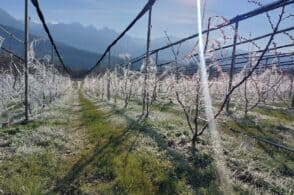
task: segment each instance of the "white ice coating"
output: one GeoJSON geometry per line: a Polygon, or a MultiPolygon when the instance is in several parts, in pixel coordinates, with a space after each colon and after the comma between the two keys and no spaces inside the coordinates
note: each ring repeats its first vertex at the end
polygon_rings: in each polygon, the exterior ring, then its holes
{"type": "Polygon", "coordinates": [[[1,36],[0,37],[0,46],[1,48],[5,39],[1,36]]]}

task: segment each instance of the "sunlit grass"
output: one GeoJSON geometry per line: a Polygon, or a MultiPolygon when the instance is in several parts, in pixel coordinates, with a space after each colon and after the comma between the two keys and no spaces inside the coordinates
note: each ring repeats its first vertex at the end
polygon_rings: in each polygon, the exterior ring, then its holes
{"type": "MultiPolygon", "coordinates": [[[[168,159],[160,158],[154,154],[144,151],[139,151],[134,149],[135,132],[132,128],[126,124],[117,126],[113,123],[106,120],[109,113],[104,113],[98,110],[94,104],[80,94],[80,100],[82,107],[81,117],[82,123],[88,132],[92,147],[87,153],[78,166],[83,166],[83,170],[78,174],[82,177],[86,171],[89,175],[86,177],[91,178],[96,182],[81,183],[81,189],[88,193],[115,194],[173,194],[185,191],[187,187],[184,181],[172,177],[174,170],[171,163],[168,159]]],[[[68,181],[72,181],[77,179],[67,177],[68,181]]],[[[85,177],[83,180],[87,180],[85,177]]]]}

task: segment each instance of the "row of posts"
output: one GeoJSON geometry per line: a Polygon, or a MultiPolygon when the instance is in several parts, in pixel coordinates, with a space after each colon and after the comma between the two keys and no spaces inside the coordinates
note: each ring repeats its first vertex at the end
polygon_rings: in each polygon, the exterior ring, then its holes
{"type": "MultiPolygon", "coordinates": [[[[148,21],[147,38],[146,59],[146,63],[143,70],[144,74],[143,92],[142,95],[142,116],[145,115],[145,117],[148,117],[149,109],[149,100],[150,102],[149,95],[147,90],[148,72],[148,67],[150,63],[150,53],[151,35],[151,31],[152,25],[151,21],[152,17],[152,7],[149,8],[148,17],[148,21]]],[[[111,98],[110,91],[110,69],[109,71],[111,64],[111,52],[109,49],[108,56],[108,68],[106,73],[107,75],[107,87],[106,85],[107,90],[106,92],[107,100],[110,101],[110,96],[111,98]]],[[[158,62],[158,51],[156,54],[156,65],[158,62]]]]}
{"type": "MultiPolygon", "coordinates": [[[[142,115],[147,115],[148,118],[149,108],[149,95],[147,91],[148,72],[148,68],[150,61],[150,48],[151,38],[152,18],[152,7],[150,7],[148,14],[148,22],[147,37],[146,60],[146,64],[143,71],[145,73],[144,78],[143,88],[142,101],[142,115]]],[[[232,89],[232,85],[233,81],[234,73],[236,58],[235,59],[236,53],[236,47],[237,43],[238,33],[239,22],[237,21],[235,24],[234,43],[232,53],[231,67],[230,68],[229,79],[228,92],[232,89]]],[[[110,73],[109,69],[107,71],[107,100],[110,101],[110,73]]],[[[207,51],[209,38],[211,18],[209,18],[208,23],[208,28],[207,35],[206,39],[205,52],[207,51]]],[[[110,68],[111,62],[111,53],[109,50],[108,57],[108,68],[109,68],[110,68]]],[[[229,112],[230,104],[230,99],[229,99],[226,105],[226,111],[229,112]]],[[[158,50],[156,53],[156,64],[158,64],[158,50]]]]}
{"type": "MultiPolygon", "coordinates": [[[[25,0],[25,43],[24,41],[25,47],[25,53],[24,57],[25,63],[25,98],[24,102],[25,108],[25,123],[29,122],[29,111],[28,88],[28,74],[29,48],[29,0],[25,0]]],[[[147,72],[150,61],[150,47],[151,39],[152,17],[152,7],[149,8],[148,17],[147,42],[146,55],[146,64],[144,68],[145,75],[144,80],[142,104],[142,115],[147,114],[148,116],[149,110],[148,106],[150,101],[148,97],[149,95],[147,91],[147,84],[148,76],[147,72]]],[[[235,25],[234,44],[232,54],[232,58],[230,72],[228,91],[232,90],[233,75],[234,77],[235,61],[236,47],[238,32],[238,22],[236,22],[235,25]]],[[[111,71],[107,70],[107,96],[108,102],[110,99],[110,72],[111,71]]],[[[111,53],[109,50],[108,57],[108,69],[111,64],[111,53]]],[[[226,107],[226,111],[229,112],[230,99],[228,101],[226,107]]],[[[156,52],[156,65],[158,62],[158,52],[156,52]]],[[[209,38],[209,29],[207,32],[207,42],[209,38]]],[[[206,43],[205,52],[207,49],[207,45],[206,43]]],[[[210,27],[210,18],[208,24],[210,27]]],[[[53,50],[52,53],[53,56],[53,50]]]]}

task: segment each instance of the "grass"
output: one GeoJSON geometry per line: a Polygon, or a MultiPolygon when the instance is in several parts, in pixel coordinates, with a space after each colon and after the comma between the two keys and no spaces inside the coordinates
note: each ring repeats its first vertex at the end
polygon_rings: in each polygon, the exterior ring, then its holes
{"type": "Polygon", "coordinates": [[[289,107],[291,104],[291,100],[289,99],[290,100],[279,102],[272,102],[271,104],[274,106],[284,108],[289,108],[289,107]]]}
{"type": "MultiPolygon", "coordinates": [[[[240,139],[240,133],[234,133],[229,129],[233,129],[238,131],[243,132],[251,136],[258,136],[273,142],[282,144],[292,146],[291,143],[285,143],[285,141],[280,133],[290,130],[283,126],[282,121],[289,121],[293,115],[287,113],[287,111],[281,110],[264,109],[258,108],[258,113],[273,117],[273,120],[260,119],[257,121],[252,117],[249,116],[245,118],[232,118],[222,124],[222,128],[225,133],[230,136],[237,136],[236,142],[240,139]]],[[[251,143],[255,147],[248,152],[251,154],[241,155],[243,159],[250,158],[250,160],[255,162],[256,169],[263,173],[271,173],[271,175],[279,176],[284,177],[294,177],[294,158],[293,153],[278,148],[262,142],[257,141],[251,143]]],[[[269,185],[266,181],[261,178],[254,178],[254,185],[260,188],[264,188],[271,191],[275,193],[280,192],[286,193],[285,189],[281,188],[278,186],[269,185]]],[[[238,165],[237,169],[242,172],[246,171],[247,165],[238,165]]],[[[240,140],[238,143],[234,143],[240,145],[240,140]]]]}
{"type": "MultiPolygon", "coordinates": [[[[223,127],[222,127],[225,132],[229,134],[233,134],[232,133],[231,129],[247,133],[251,136],[256,136],[261,137],[273,142],[280,143],[282,144],[284,140],[283,139],[282,135],[277,134],[280,132],[292,131],[286,127],[284,127],[282,123],[279,123],[275,121],[277,120],[260,119],[257,121],[255,121],[254,117],[248,116],[244,118],[236,118],[232,117],[228,119],[225,123],[222,124],[223,127]]],[[[291,145],[291,143],[288,144],[291,145]]]]}
{"type": "Polygon", "coordinates": [[[47,189],[54,184],[54,180],[56,179],[56,175],[58,175],[58,167],[56,155],[52,150],[47,150],[40,153],[36,153],[25,156],[16,156],[11,159],[10,160],[0,164],[1,175],[0,180],[0,188],[5,192],[10,194],[29,195],[36,195],[43,194],[45,189],[47,189]]]}
{"type": "MultiPolygon", "coordinates": [[[[137,127],[144,136],[151,138],[156,143],[160,150],[167,154],[165,158],[170,160],[175,171],[173,177],[178,178],[182,181],[188,183],[193,190],[190,194],[223,194],[220,190],[220,185],[218,179],[218,175],[212,158],[212,154],[207,154],[203,151],[198,151],[194,156],[190,153],[189,146],[186,146],[186,149],[176,147],[176,149],[171,149],[180,142],[184,141],[190,142],[188,136],[190,135],[186,122],[181,113],[175,108],[175,104],[170,103],[164,104],[160,104],[154,103],[151,110],[155,110],[151,114],[157,116],[155,118],[151,117],[142,124],[136,124],[137,127]],[[173,141],[175,145],[171,144],[171,140],[173,141]],[[163,117],[159,116],[166,115],[163,117]]],[[[135,124],[136,122],[130,115],[134,115],[133,112],[125,111],[123,115],[131,124],[135,124]]],[[[132,108],[139,112],[138,106],[135,102],[131,102],[132,108]]],[[[112,109],[116,110],[117,108],[114,104],[112,109]]]]}
{"type": "MultiPolygon", "coordinates": [[[[151,109],[152,110],[154,109],[155,110],[166,113],[172,113],[177,115],[182,114],[181,110],[180,110],[176,108],[176,104],[175,104],[171,102],[165,103],[153,102],[151,109]]],[[[134,103],[135,105],[140,106],[142,105],[142,100],[138,99],[133,99],[129,101],[131,102],[129,103],[134,103]]]]}
{"type": "MultiPolygon", "coordinates": [[[[19,194],[43,194],[49,192],[49,194],[66,193],[89,193],[112,194],[171,194],[189,192],[186,181],[175,177],[174,170],[170,161],[148,151],[139,151],[135,150],[137,132],[130,132],[133,130],[126,124],[118,124],[107,121],[109,114],[98,110],[96,106],[81,95],[80,98],[82,109],[79,113],[81,122],[79,130],[85,129],[88,138],[83,149],[76,156],[66,158],[62,157],[54,147],[49,147],[44,150],[21,156],[14,156],[0,165],[0,188],[4,193],[19,194]]],[[[25,126],[13,126],[1,130],[2,134],[14,135],[19,133],[19,128],[22,127],[28,130],[33,130],[45,125],[66,125],[62,123],[51,121],[34,121],[25,126]]],[[[120,114],[118,111],[113,114],[120,114]]]]}
{"type": "Polygon", "coordinates": [[[59,120],[35,120],[30,122],[26,125],[15,124],[9,125],[10,126],[4,128],[0,128],[0,137],[2,134],[2,136],[6,134],[7,135],[15,135],[21,132],[22,131],[33,131],[37,129],[42,126],[66,126],[67,124],[68,123],[57,121],[59,120]]]}
{"type": "Polygon", "coordinates": [[[259,108],[255,108],[254,111],[260,114],[272,117],[281,122],[293,122],[294,120],[294,112],[286,109],[277,109],[279,108],[274,109],[265,107],[257,107],[259,108]]]}
{"type": "Polygon", "coordinates": [[[107,113],[100,110],[90,101],[80,94],[80,102],[82,109],[80,113],[81,127],[85,129],[89,138],[89,142],[87,146],[88,150],[84,150],[82,156],[63,179],[57,182],[60,184],[55,190],[55,192],[67,193],[76,190],[81,193],[100,194],[175,194],[186,192],[187,188],[185,181],[173,177],[174,170],[170,161],[149,151],[140,150],[136,150],[136,138],[137,132],[133,130],[134,127],[126,124],[111,122],[107,120],[113,113],[107,113]],[[77,189],[73,189],[72,186],[77,186],[77,189]]]}
{"type": "Polygon", "coordinates": [[[163,104],[157,103],[153,103],[152,108],[161,112],[171,113],[178,114],[176,115],[182,114],[181,110],[178,110],[174,107],[176,107],[176,105],[170,102],[163,104]]]}
{"type": "MultiPolygon", "coordinates": [[[[186,136],[190,135],[188,131],[174,131],[175,129],[166,124],[174,124],[176,128],[181,128],[186,123],[181,117],[177,115],[176,117],[172,115],[172,119],[160,119],[160,117],[157,119],[151,119],[147,120],[143,123],[137,123],[135,120],[128,116],[127,112],[123,112],[122,116],[126,118],[130,124],[135,124],[138,131],[145,136],[151,138],[156,144],[159,148],[159,150],[164,152],[166,155],[165,159],[169,159],[171,161],[173,169],[174,169],[172,177],[176,179],[180,179],[180,182],[184,182],[188,183],[193,190],[193,192],[187,194],[222,194],[219,187],[218,175],[214,165],[211,153],[207,155],[204,151],[199,151],[193,156],[190,154],[188,154],[189,158],[183,154],[187,154],[187,151],[177,150],[172,149],[169,145],[169,140],[171,139],[175,141],[178,140],[177,135],[180,136],[183,134],[186,136]],[[172,133],[175,137],[171,136],[171,131],[172,133]],[[167,136],[164,135],[167,131],[167,136]]],[[[141,147],[148,147],[148,144],[143,146],[141,147]]],[[[116,106],[113,106],[113,109],[116,110],[116,106]]]]}
{"type": "MultiPolygon", "coordinates": [[[[167,140],[156,130],[156,126],[145,123],[139,123],[132,119],[126,119],[126,110],[113,108],[107,112],[80,94],[79,99],[81,110],[77,111],[79,121],[74,126],[82,134],[87,136],[82,139],[80,150],[73,155],[66,155],[51,145],[44,150],[23,156],[16,156],[6,161],[0,165],[0,188],[5,192],[14,194],[138,194],[220,194],[218,176],[213,161],[212,155],[200,151],[194,156],[190,158],[168,147],[167,140]],[[152,140],[155,144],[156,148],[143,141],[144,137],[152,140]]],[[[66,126],[66,123],[51,120],[35,121],[24,127],[30,131],[44,125],[48,126],[57,125],[66,126]]],[[[158,122],[158,126],[168,131],[178,132],[176,128],[185,125],[180,116],[179,119],[173,121],[175,126],[169,125],[169,120],[158,122]]],[[[13,135],[19,133],[19,126],[12,126],[6,129],[2,129],[1,132],[8,135],[13,135]]],[[[160,111],[173,113],[172,105],[168,105],[160,111]]],[[[281,171],[287,172],[289,167],[280,166],[281,171]]],[[[61,110],[65,112],[69,110],[61,110]]]]}
{"type": "MultiPolygon", "coordinates": [[[[12,157],[6,156],[0,164],[0,193],[22,195],[37,195],[46,193],[51,188],[55,185],[56,178],[62,178],[62,173],[67,171],[62,170],[60,165],[63,164],[59,153],[64,152],[64,146],[60,147],[54,140],[49,140],[53,142],[31,153],[19,155],[16,153],[12,153],[12,157]]],[[[15,124],[4,128],[0,128],[0,137],[9,138],[14,137],[14,147],[18,147],[18,141],[17,137],[28,137],[27,141],[34,145],[36,144],[29,141],[30,139],[31,133],[35,131],[42,126],[52,127],[53,126],[68,127],[66,123],[53,119],[51,120],[36,120],[32,121],[26,125],[15,124]]],[[[20,143],[24,140],[20,139],[20,143]]],[[[25,143],[21,143],[22,146],[25,143]]]]}
{"type": "MultiPolygon", "coordinates": [[[[294,163],[293,154],[270,145],[249,139],[248,144],[243,144],[247,139],[244,135],[240,140],[240,134],[233,133],[230,128],[245,132],[250,135],[264,138],[271,141],[292,147],[291,138],[294,115],[293,111],[285,109],[286,105],[271,104],[277,106],[281,108],[266,106],[260,106],[251,111],[255,112],[256,118],[250,116],[243,118],[232,118],[222,124],[222,128],[224,133],[224,140],[233,137],[227,149],[229,151],[228,158],[237,164],[233,166],[237,172],[236,177],[240,181],[233,185],[236,194],[252,194],[256,193],[256,188],[262,192],[268,193],[269,192],[280,194],[289,192],[289,188],[288,179],[293,177],[294,163]],[[244,147],[239,148],[241,142],[244,147]],[[238,178],[243,176],[243,180],[238,178]],[[276,179],[278,181],[271,182],[276,179]]],[[[195,158],[187,163],[180,155],[176,154],[166,146],[166,139],[177,140],[176,134],[182,131],[185,125],[185,121],[176,106],[172,103],[162,104],[155,102],[152,106],[151,113],[157,116],[149,119],[143,128],[145,129],[143,133],[153,138],[160,148],[166,151],[167,155],[173,166],[177,177],[184,178],[192,187],[195,194],[220,194],[218,189],[217,174],[213,166],[213,161],[209,160],[211,155],[206,156],[200,151],[195,158]],[[173,119],[166,115],[160,120],[160,114],[170,114],[173,119]],[[201,164],[208,165],[203,167],[201,164]]],[[[132,109],[139,108],[141,102],[139,101],[131,101],[132,109]]],[[[239,105],[231,105],[237,110],[244,110],[239,105]]],[[[233,112],[231,116],[235,116],[233,112]]]]}
{"type": "MultiPolygon", "coordinates": [[[[261,120],[257,123],[248,117],[244,119],[231,119],[224,124],[222,128],[223,128],[225,132],[231,135],[234,133],[229,129],[231,129],[236,130],[241,132],[245,132],[247,134],[251,136],[256,136],[261,137],[270,141],[277,143],[283,143],[283,138],[277,134],[278,128],[282,128],[280,126],[268,120],[261,120]]],[[[266,149],[267,146],[268,148],[268,144],[257,142],[260,147],[266,149]]],[[[279,155],[281,153],[276,147],[270,147],[270,150],[274,151],[278,151],[279,155]]]]}

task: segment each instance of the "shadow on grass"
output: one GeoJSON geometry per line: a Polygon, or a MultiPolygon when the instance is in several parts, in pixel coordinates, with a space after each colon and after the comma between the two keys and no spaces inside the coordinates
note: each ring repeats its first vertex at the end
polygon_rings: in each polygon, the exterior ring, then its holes
{"type": "MultiPolygon", "coordinates": [[[[293,165],[294,157],[293,152],[285,150],[261,141],[254,139],[256,142],[255,146],[260,149],[263,155],[257,156],[258,160],[262,162],[265,168],[269,171],[274,173],[278,175],[288,176],[293,177],[294,173],[294,169],[293,165]]],[[[239,118],[231,116],[232,122],[227,125],[230,127],[236,128],[237,131],[241,130],[249,136],[253,136],[260,137],[278,144],[282,143],[281,139],[276,133],[273,129],[278,128],[283,128],[282,127],[272,123],[271,121],[259,122],[257,125],[252,118],[239,118]]],[[[274,193],[279,193],[282,189],[277,190],[272,186],[270,186],[265,182],[261,178],[253,184],[260,188],[262,187],[270,190],[274,193]]]]}
{"type": "Polygon", "coordinates": [[[243,117],[241,118],[237,118],[239,117],[232,114],[230,115],[229,116],[232,121],[228,124],[229,128],[233,128],[231,129],[237,128],[237,130],[241,130],[246,132],[244,133],[249,133],[253,135],[258,135],[265,136],[267,135],[259,125],[255,123],[255,122],[252,116],[243,117]]]}
{"type": "MultiPolygon", "coordinates": [[[[217,173],[212,163],[213,161],[209,155],[205,155],[198,153],[189,159],[184,155],[169,147],[166,139],[154,129],[144,123],[130,117],[125,113],[126,109],[119,109],[115,106],[111,104],[111,112],[106,113],[102,116],[97,115],[87,118],[82,125],[87,128],[89,122],[101,121],[101,123],[105,123],[107,117],[114,115],[118,115],[125,118],[127,122],[127,127],[111,133],[105,132],[100,132],[99,136],[92,134],[96,140],[94,147],[84,152],[78,160],[61,180],[57,181],[56,187],[48,194],[56,193],[67,194],[76,194],[83,193],[80,191],[81,183],[89,183],[93,182],[100,183],[111,183],[115,180],[119,180],[107,193],[114,194],[127,194],[128,189],[124,189],[129,182],[120,180],[136,179],[141,180],[131,184],[140,186],[136,190],[143,190],[145,194],[151,194],[155,191],[147,191],[154,188],[149,186],[156,185],[156,194],[177,194],[177,188],[175,183],[182,180],[189,184],[194,190],[200,194],[221,194],[218,186],[217,173]],[[160,149],[166,152],[173,166],[173,170],[168,169],[152,161],[150,156],[134,156],[133,151],[137,141],[137,135],[142,134],[151,138],[156,142],[160,149]],[[130,141],[131,135],[134,139],[130,141]],[[150,185],[150,178],[153,180],[150,185]],[[115,174],[119,171],[120,175],[115,174]],[[105,137],[100,139],[100,136],[105,137]],[[158,173],[163,171],[163,174],[158,173]]],[[[109,128],[109,126],[102,125],[101,128],[109,128]]],[[[135,191],[138,193],[143,191],[135,191]]],[[[87,109],[86,107],[81,109],[87,109]]]]}
{"type": "Polygon", "coordinates": [[[168,142],[163,135],[159,133],[153,128],[143,122],[138,122],[141,120],[136,120],[124,113],[127,111],[124,109],[118,109],[115,105],[109,104],[114,112],[122,116],[127,120],[129,124],[133,124],[134,128],[131,130],[137,131],[153,139],[156,143],[160,149],[166,151],[167,155],[172,162],[175,168],[175,172],[171,176],[175,179],[184,179],[194,190],[200,194],[222,194],[218,186],[218,177],[217,172],[213,164],[213,159],[210,155],[197,152],[192,155],[188,157],[182,154],[178,151],[168,146],[168,142]]]}
{"type": "MultiPolygon", "coordinates": [[[[77,161],[68,173],[61,180],[57,182],[57,187],[53,191],[47,194],[59,192],[63,194],[70,194],[79,193],[79,182],[78,180],[82,174],[86,174],[85,172],[89,165],[96,164],[97,168],[105,166],[105,164],[110,163],[107,155],[112,155],[118,153],[119,147],[128,137],[130,132],[130,127],[124,129],[121,133],[115,136],[110,136],[106,143],[99,142],[89,151],[85,151],[81,158],[77,161]],[[102,164],[100,166],[98,161],[102,164]]],[[[96,179],[107,181],[111,181],[114,176],[111,170],[106,170],[96,174],[96,179]]],[[[85,127],[82,124],[81,127],[85,127]]],[[[86,177],[88,175],[83,175],[86,177]]]]}

